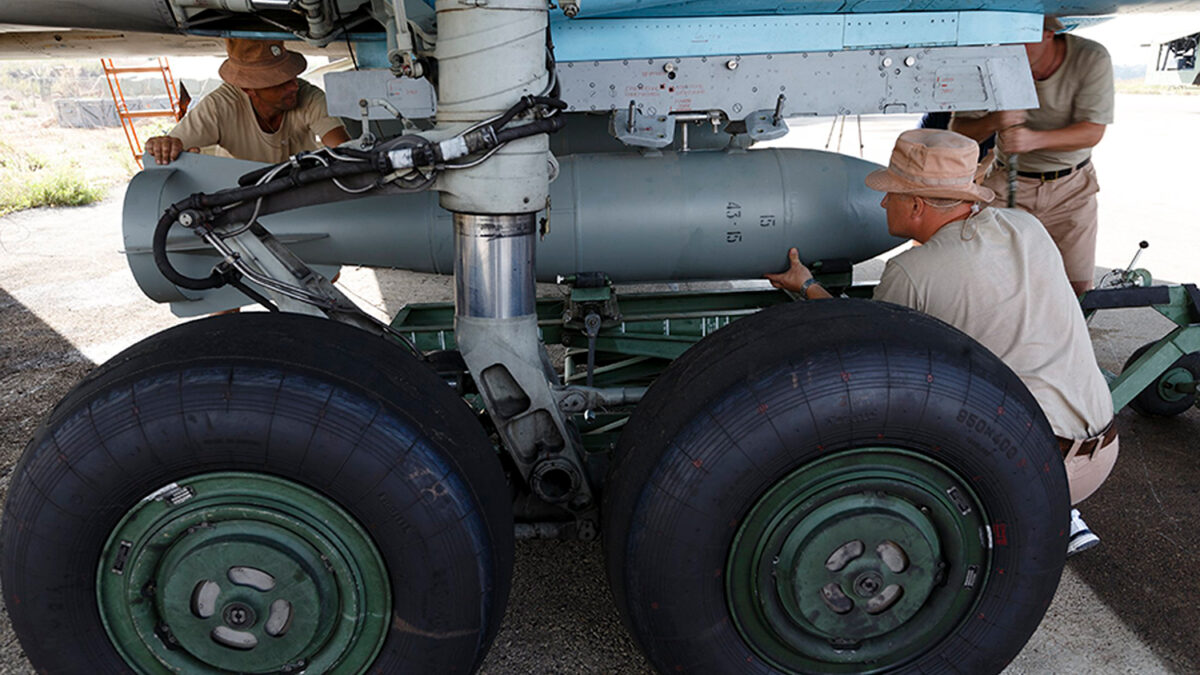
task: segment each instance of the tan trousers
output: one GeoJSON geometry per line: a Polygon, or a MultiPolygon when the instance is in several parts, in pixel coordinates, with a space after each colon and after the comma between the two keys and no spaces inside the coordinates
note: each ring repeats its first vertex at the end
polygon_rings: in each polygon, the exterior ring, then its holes
{"type": "MultiPolygon", "coordinates": [[[[1069,282],[1091,282],[1094,277],[1098,206],[1096,197],[1099,187],[1093,163],[1089,164],[1063,178],[1044,182],[1037,178],[1017,177],[1017,206],[1030,212],[1041,221],[1061,252],[1069,282]]],[[[997,165],[983,183],[997,194],[994,206],[1007,205],[1008,189],[1007,170],[997,165]]]]}
{"type": "Polygon", "coordinates": [[[1110,443],[1097,449],[1089,456],[1078,456],[1078,452],[1084,440],[1077,440],[1064,458],[1069,484],[1071,504],[1076,505],[1095,492],[1111,473],[1118,455],[1119,443],[1119,436],[1114,436],[1110,443]]]}

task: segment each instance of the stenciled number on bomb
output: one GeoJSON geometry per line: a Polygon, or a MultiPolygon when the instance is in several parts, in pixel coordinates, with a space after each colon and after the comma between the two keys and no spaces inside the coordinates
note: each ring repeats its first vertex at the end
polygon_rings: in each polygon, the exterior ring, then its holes
{"type": "MultiPolygon", "coordinates": [[[[726,204],[725,211],[725,217],[733,228],[738,228],[738,223],[737,219],[741,217],[742,213],[741,206],[735,202],[731,201],[726,204]]],[[[743,239],[742,232],[736,229],[726,231],[725,236],[726,243],[731,244],[740,243],[743,239]]]]}

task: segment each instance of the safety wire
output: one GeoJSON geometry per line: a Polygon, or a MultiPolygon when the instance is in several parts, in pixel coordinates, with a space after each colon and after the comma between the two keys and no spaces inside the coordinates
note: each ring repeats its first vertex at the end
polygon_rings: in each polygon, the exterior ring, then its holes
{"type": "MultiPolygon", "coordinates": [[[[262,207],[263,197],[258,197],[255,202],[255,208],[251,215],[243,226],[231,232],[213,233],[220,239],[235,237],[243,233],[251,228],[256,223],[262,207]]],[[[261,185],[273,179],[284,169],[291,165],[293,161],[289,161],[278,165],[262,176],[255,184],[261,185]]],[[[244,202],[237,202],[229,206],[230,209],[240,205],[244,202]]]]}
{"type": "MultiPolygon", "coordinates": [[[[350,194],[360,194],[375,189],[379,186],[379,181],[374,181],[367,185],[357,188],[352,188],[348,187],[342,183],[336,178],[330,178],[334,185],[343,191],[350,194]]],[[[318,154],[313,154],[309,156],[323,166],[329,166],[329,162],[318,154]]],[[[343,161],[364,161],[356,158],[348,158],[342,159],[330,153],[332,158],[339,159],[343,161]]]]}

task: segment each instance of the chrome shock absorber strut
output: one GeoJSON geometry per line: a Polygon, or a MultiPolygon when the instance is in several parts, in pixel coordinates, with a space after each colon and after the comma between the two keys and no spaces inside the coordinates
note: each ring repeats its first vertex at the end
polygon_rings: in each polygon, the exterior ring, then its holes
{"type": "MultiPolygon", "coordinates": [[[[549,187],[548,139],[542,133],[509,142],[483,162],[443,172],[438,183],[442,206],[453,212],[456,235],[456,341],[507,452],[538,497],[580,513],[594,507],[594,499],[584,471],[582,447],[572,421],[561,408],[555,393],[556,377],[539,336],[535,303],[535,214],[546,206],[549,187]]],[[[491,0],[487,3],[438,0],[439,132],[453,134],[503,113],[523,96],[545,94],[552,77],[546,67],[547,4],[542,0],[491,0]]]]}

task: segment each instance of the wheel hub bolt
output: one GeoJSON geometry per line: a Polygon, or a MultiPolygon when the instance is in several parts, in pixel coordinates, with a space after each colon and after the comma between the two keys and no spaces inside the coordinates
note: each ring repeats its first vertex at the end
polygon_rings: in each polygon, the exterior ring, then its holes
{"type": "Polygon", "coordinates": [[[883,580],[880,574],[876,572],[866,572],[855,579],[853,586],[855,591],[860,597],[867,598],[875,596],[883,586],[883,580]]]}
{"type": "Polygon", "coordinates": [[[253,609],[246,605],[241,603],[232,603],[223,610],[223,618],[226,624],[233,628],[241,629],[251,626],[255,623],[256,617],[253,609]]]}

